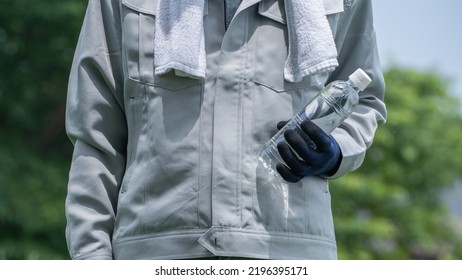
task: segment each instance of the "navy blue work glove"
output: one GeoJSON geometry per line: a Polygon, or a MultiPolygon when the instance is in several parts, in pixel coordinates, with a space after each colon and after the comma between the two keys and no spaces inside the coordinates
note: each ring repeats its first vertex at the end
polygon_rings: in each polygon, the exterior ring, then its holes
{"type": "MultiPolygon", "coordinates": [[[[340,148],[337,142],[332,136],[327,134],[320,128],[310,120],[304,120],[300,126],[302,131],[298,132],[292,129],[288,129],[284,134],[286,142],[280,142],[277,146],[279,152],[286,165],[281,163],[277,164],[276,168],[280,175],[287,181],[293,183],[297,182],[306,176],[323,175],[327,176],[332,175],[338,170],[342,157],[340,148]],[[293,149],[300,157],[300,158],[291,150],[293,149]]],[[[284,126],[286,122],[280,122],[277,126],[279,130],[284,126]]]]}

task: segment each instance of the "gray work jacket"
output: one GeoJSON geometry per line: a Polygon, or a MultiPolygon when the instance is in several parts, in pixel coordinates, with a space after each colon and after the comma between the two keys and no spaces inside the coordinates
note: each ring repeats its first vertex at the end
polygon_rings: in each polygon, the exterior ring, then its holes
{"type": "Polygon", "coordinates": [[[71,166],[66,204],[67,225],[66,234],[71,257],[77,259],[165,259],[225,256],[271,259],[336,259],[337,255],[328,179],[320,176],[308,177],[291,186],[284,193],[265,184],[256,174],[258,149],[277,131],[276,122],[288,119],[310,101],[325,84],[333,80],[345,80],[356,68],[363,68],[372,78],[373,82],[360,96],[360,103],[354,114],[332,133],[341,148],[343,159],[334,179],[360,167],[378,125],[385,121],[386,111],[383,101],[384,83],[377,53],[372,17],[371,0],[325,0],[325,10],[337,45],[339,66],[334,72],[308,77],[297,83],[285,82],[283,72],[287,54],[287,32],[283,0],[244,0],[229,25],[225,28],[223,1],[207,1],[204,20],[207,70],[206,79],[193,79],[172,74],[154,75],[154,42],[157,0],[90,0],[76,51],[69,84],[66,121],[67,132],[75,147],[71,166]]]}

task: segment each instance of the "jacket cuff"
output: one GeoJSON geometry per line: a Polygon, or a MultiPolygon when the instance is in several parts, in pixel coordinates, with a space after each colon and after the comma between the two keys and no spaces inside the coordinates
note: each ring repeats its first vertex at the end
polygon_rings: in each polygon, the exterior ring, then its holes
{"type": "Polygon", "coordinates": [[[336,179],[341,177],[345,175],[349,172],[354,170],[360,167],[364,159],[365,155],[365,147],[360,147],[355,143],[351,141],[351,137],[347,133],[340,130],[333,130],[332,135],[337,141],[341,151],[342,157],[340,164],[337,171],[333,174],[327,175],[321,177],[328,179],[336,179]]]}

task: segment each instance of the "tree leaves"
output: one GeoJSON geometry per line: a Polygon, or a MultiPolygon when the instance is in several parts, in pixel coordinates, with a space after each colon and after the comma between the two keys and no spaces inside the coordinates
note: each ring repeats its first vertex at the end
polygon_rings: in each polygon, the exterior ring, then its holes
{"type": "Polygon", "coordinates": [[[86,1],[76,0],[4,0],[0,12],[0,125],[2,130],[0,137],[0,185],[2,192],[0,199],[0,259],[56,259],[68,258],[64,234],[65,221],[64,212],[64,203],[71,152],[71,145],[64,133],[64,119],[63,108],[65,103],[68,75],[75,46],[86,6],[86,1]]]}
{"type": "Polygon", "coordinates": [[[385,75],[387,85],[386,100],[388,111],[388,122],[378,130],[373,144],[368,152],[362,167],[357,171],[339,180],[332,182],[333,207],[341,258],[352,258],[395,259],[416,257],[414,251],[444,258],[457,258],[461,240],[454,234],[445,205],[441,198],[442,191],[452,186],[462,173],[462,158],[460,154],[462,147],[462,118],[460,112],[460,102],[447,92],[447,85],[443,79],[436,74],[406,69],[390,68],[385,75]],[[367,219],[357,213],[368,213],[367,219]],[[361,224],[369,229],[359,229],[358,224],[361,224]],[[356,239],[355,235],[361,236],[361,243],[356,239]],[[375,246],[378,242],[381,246],[375,246]]]}

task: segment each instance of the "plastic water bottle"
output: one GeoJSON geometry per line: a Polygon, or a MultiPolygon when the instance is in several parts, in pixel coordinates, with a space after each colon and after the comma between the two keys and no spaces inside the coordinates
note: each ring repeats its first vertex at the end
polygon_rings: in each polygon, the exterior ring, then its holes
{"type": "Polygon", "coordinates": [[[315,143],[306,135],[301,130],[300,125],[304,120],[308,119],[320,127],[325,133],[329,134],[338,126],[354,111],[358,104],[359,100],[358,92],[363,91],[370,83],[372,79],[361,69],[357,69],[354,73],[350,75],[348,81],[335,81],[326,86],[314,99],[307,104],[303,110],[296,115],[266,143],[262,147],[259,151],[258,156],[259,161],[268,172],[279,180],[283,180],[276,170],[277,163],[284,163],[277,149],[277,144],[285,140],[284,133],[287,129],[292,129],[296,131],[316,149],[315,143]]]}

